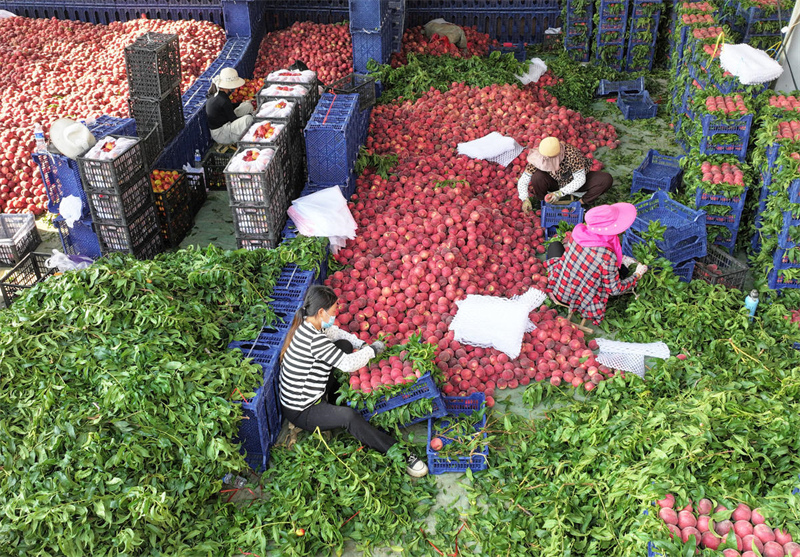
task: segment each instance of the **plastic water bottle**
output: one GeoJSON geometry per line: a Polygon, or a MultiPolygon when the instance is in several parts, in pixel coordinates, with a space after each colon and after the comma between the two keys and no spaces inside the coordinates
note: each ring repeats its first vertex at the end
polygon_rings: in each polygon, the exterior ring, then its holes
{"type": "Polygon", "coordinates": [[[750,321],[752,321],[759,303],[759,294],[757,290],[753,289],[745,299],[744,305],[749,311],[750,317],[750,321]]]}
{"type": "Polygon", "coordinates": [[[34,136],[36,144],[36,153],[47,153],[47,143],[44,135],[44,131],[40,123],[37,122],[34,126],[34,136]]]}
{"type": "Polygon", "coordinates": [[[201,159],[201,154],[198,148],[195,150],[194,159],[194,168],[201,168],[202,164],[201,159]]]}

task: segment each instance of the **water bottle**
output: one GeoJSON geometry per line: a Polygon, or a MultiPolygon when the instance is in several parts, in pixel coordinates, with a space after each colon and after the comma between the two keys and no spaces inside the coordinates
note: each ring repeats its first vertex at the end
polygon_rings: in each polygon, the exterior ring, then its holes
{"type": "Polygon", "coordinates": [[[36,153],[47,153],[47,142],[46,142],[43,129],[40,123],[37,122],[34,126],[34,136],[36,144],[36,153]]]}
{"type": "Polygon", "coordinates": [[[759,303],[759,294],[757,290],[753,289],[745,299],[744,305],[749,311],[750,317],[750,321],[752,321],[758,305],[759,303]]]}
{"type": "Polygon", "coordinates": [[[195,150],[194,159],[194,168],[201,168],[202,164],[201,159],[201,154],[198,148],[195,150]]]}

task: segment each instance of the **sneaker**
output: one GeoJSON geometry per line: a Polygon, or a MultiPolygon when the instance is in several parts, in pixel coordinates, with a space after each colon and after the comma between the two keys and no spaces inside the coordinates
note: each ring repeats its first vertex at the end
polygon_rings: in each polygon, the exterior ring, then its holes
{"type": "Polygon", "coordinates": [[[428,468],[426,464],[421,460],[412,454],[407,457],[407,473],[411,476],[417,478],[425,477],[428,473],[428,468]]]}

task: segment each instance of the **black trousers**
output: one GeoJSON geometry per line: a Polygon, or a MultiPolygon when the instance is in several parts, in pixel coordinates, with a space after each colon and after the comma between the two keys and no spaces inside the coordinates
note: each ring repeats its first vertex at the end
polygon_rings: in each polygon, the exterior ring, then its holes
{"type": "MultiPolygon", "coordinates": [[[[385,454],[391,446],[396,443],[395,439],[386,433],[372,426],[355,410],[347,406],[339,406],[335,404],[336,392],[339,386],[338,380],[332,371],[325,392],[320,402],[302,411],[297,411],[282,406],[283,415],[293,424],[303,430],[312,432],[318,427],[322,432],[338,428],[343,428],[364,445],[385,454]]],[[[347,354],[353,353],[353,346],[347,340],[340,340],[333,343],[347,354]]]]}
{"type": "MultiPolygon", "coordinates": [[[[562,257],[565,252],[565,249],[562,243],[558,241],[555,241],[548,246],[546,254],[546,260],[553,258],[558,258],[562,257]]],[[[624,279],[631,275],[632,271],[625,265],[621,265],[619,268],[619,273],[620,279],[624,279]]]]}
{"type": "MultiPolygon", "coordinates": [[[[586,181],[584,185],[576,191],[585,192],[581,200],[584,204],[588,204],[594,201],[610,188],[613,184],[613,178],[609,173],[600,171],[590,171],[586,173],[586,181]]],[[[538,200],[543,201],[546,195],[559,189],[556,180],[551,177],[548,173],[541,171],[537,171],[533,173],[529,186],[533,194],[538,200]]]]}

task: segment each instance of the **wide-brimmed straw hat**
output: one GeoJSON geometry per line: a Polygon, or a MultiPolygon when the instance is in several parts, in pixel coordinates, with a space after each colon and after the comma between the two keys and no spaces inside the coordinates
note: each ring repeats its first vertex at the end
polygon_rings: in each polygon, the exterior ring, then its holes
{"type": "Polygon", "coordinates": [[[558,138],[552,137],[546,137],[541,141],[539,145],[538,150],[540,154],[546,157],[553,157],[559,154],[561,150],[561,146],[558,138]]]}
{"type": "Polygon", "coordinates": [[[84,154],[92,147],[96,144],[96,140],[88,128],[84,125],[68,118],[62,118],[52,123],[50,130],[50,139],[53,145],[64,155],[71,159],[75,159],[79,156],[84,154]]]}
{"type": "Polygon", "coordinates": [[[636,217],[637,213],[636,207],[632,204],[628,203],[617,203],[612,205],[604,205],[593,208],[589,210],[585,213],[585,218],[586,228],[591,232],[602,235],[617,235],[628,229],[633,223],[636,217]]]}
{"type": "Polygon", "coordinates": [[[220,72],[214,79],[214,83],[221,89],[235,89],[245,84],[245,80],[237,75],[238,73],[235,68],[223,68],[220,72]]]}

